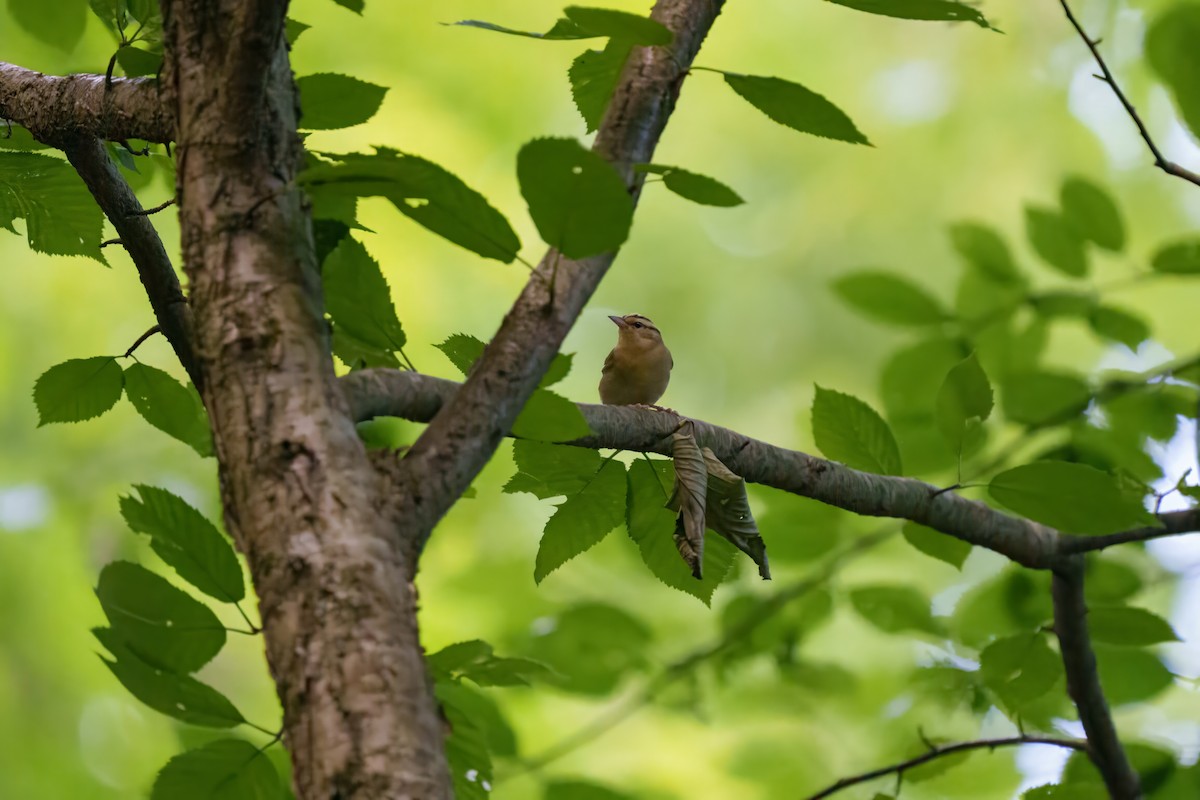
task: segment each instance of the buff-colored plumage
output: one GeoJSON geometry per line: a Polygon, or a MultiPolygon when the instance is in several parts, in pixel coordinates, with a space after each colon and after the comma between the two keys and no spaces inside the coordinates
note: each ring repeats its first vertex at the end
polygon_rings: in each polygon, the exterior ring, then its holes
{"type": "Polygon", "coordinates": [[[660,332],[648,318],[635,314],[609,317],[618,327],[618,343],[605,360],[599,387],[599,392],[602,402],[609,405],[654,405],[664,393],[669,382],[673,361],[671,354],[663,342],[660,332]]]}

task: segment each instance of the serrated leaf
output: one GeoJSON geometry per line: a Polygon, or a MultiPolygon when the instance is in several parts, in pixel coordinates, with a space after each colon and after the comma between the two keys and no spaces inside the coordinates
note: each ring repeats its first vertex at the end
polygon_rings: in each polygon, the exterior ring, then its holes
{"type": "Polygon", "coordinates": [[[1147,60],[1153,70],[1169,89],[1184,121],[1194,136],[1200,136],[1200,54],[1195,45],[1200,39],[1200,9],[1195,3],[1183,2],[1169,5],[1151,21],[1146,31],[1144,46],[1147,60]]]}
{"type": "Polygon", "coordinates": [[[34,399],[39,415],[39,426],[61,422],[77,422],[97,417],[112,408],[121,397],[124,378],[123,373],[115,358],[102,356],[83,359],[72,359],[51,367],[38,378],[34,388],[34,399]]]}
{"type": "Polygon", "coordinates": [[[439,681],[434,688],[435,696],[446,717],[450,731],[445,740],[445,752],[451,773],[455,800],[486,800],[490,795],[489,788],[493,779],[493,768],[487,735],[476,716],[470,713],[469,701],[461,699],[461,695],[467,689],[455,681],[439,681]]]}
{"type": "Polygon", "coordinates": [[[611,39],[603,50],[588,50],[576,57],[568,71],[573,100],[585,122],[588,134],[595,131],[599,126],[617,85],[623,68],[633,47],[630,41],[619,39],[611,39]]]}
{"type": "Polygon", "coordinates": [[[179,576],[205,594],[225,602],[237,602],[244,598],[245,591],[241,568],[230,543],[202,514],[179,497],[164,489],[143,485],[134,485],[139,497],[127,496],[120,499],[121,514],[131,529],[151,537],[151,545],[157,555],[177,572],[179,576]]]}
{"type": "Polygon", "coordinates": [[[954,451],[961,451],[969,422],[976,419],[980,424],[990,416],[993,406],[993,394],[988,378],[980,365],[976,354],[972,353],[948,372],[938,392],[936,400],[936,418],[939,427],[954,451]]]}
{"type": "Polygon", "coordinates": [[[1093,605],[1088,612],[1088,627],[1094,641],[1115,645],[1144,646],[1173,641],[1179,641],[1179,637],[1168,622],[1161,617],[1145,609],[1123,606],[1105,606],[1093,605]]]}
{"type": "Polygon", "coordinates": [[[912,20],[958,22],[971,22],[984,28],[996,30],[977,9],[964,3],[953,0],[829,0],[833,3],[864,12],[896,18],[912,20]]]}
{"type": "Polygon", "coordinates": [[[864,402],[850,395],[823,388],[817,385],[812,410],[812,424],[815,443],[825,456],[855,469],[889,475],[901,475],[902,469],[898,446],[890,428],[880,415],[864,402]]]}
{"type": "Polygon", "coordinates": [[[107,264],[99,247],[103,223],[103,214],[76,172],[66,161],[41,154],[24,152],[0,152],[0,227],[16,233],[13,222],[16,218],[24,218],[28,245],[33,251],[53,255],[81,255],[107,264]]]}
{"type": "Polygon", "coordinates": [[[296,80],[296,86],[299,93],[302,112],[299,121],[299,128],[307,130],[330,130],[346,128],[366,122],[377,112],[388,90],[388,88],[345,75],[333,73],[320,73],[301,77],[296,80]]]}
{"type": "Polygon", "coordinates": [[[1049,209],[1027,206],[1025,210],[1026,233],[1029,241],[1035,252],[1048,264],[1066,275],[1077,278],[1086,276],[1088,272],[1088,263],[1087,254],[1084,248],[1084,241],[1062,215],[1049,209]]]}
{"type": "Polygon", "coordinates": [[[698,204],[722,207],[731,207],[743,204],[744,200],[728,186],[710,177],[671,166],[651,164],[639,164],[634,167],[638,172],[647,172],[663,176],[663,184],[667,189],[680,196],[698,204]]]}
{"type": "Polygon", "coordinates": [[[289,17],[285,19],[285,38],[290,46],[294,46],[301,35],[306,31],[312,27],[307,24],[293,19],[289,17]]]}
{"type": "Polygon", "coordinates": [[[365,0],[333,0],[336,4],[362,16],[365,5],[365,0]]]}
{"type": "Polygon", "coordinates": [[[600,156],[584,148],[574,139],[549,138],[534,140],[523,146],[518,155],[517,172],[521,190],[542,240],[570,258],[579,259],[615,250],[627,239],[633,215],[633,201],[624,182],[612,166],[600,156]]]}
{"type": "Polygon", "coordinates": [[[331,352],[352,371],[363,369],[380,367],[397,369],[402,366],[391,347],[382,347],[360,340],[346,331],[340,326],[332,324],[331,352]]]}
{"type": "Polygon", "coordinates": [[[490,754],[514,758],[518,752],[516,734],[491,696],[466,685],[460,681],[439,681],[436,686],[448,685],[453,687],[453,698],[435,689],[438,694],[440,703],[454,705],[458,712],[470,719],[481,735],[490,754]]]}
{"type": "Polygon", "coordinates": [[[349,154],[331,157],[336,161],[308,167],[297,176],[297,181],[315,195],[382,196],[390,200],[401,213],[438,235],[481,256],[508,263],[514,260],[520,248],[520,242],[505,218],[480,195],[447,170],[425,159],[379,148],[375,155],[349,154]]]}
{"type": "Polygon", "coordinates": [[[995,280],[1005,283],[1019,282],[1022,277],[1003,238],[992,228],[978,223],[970,222],[960,222],[950,226],[950,234],[953,247],[968,263],[976,267],[995,280]]]}
{"type": "Polygon", "coordinates": [[[1126,496],[1115,478],[1088,465],[1057,461],[1041,461],[1007,470],[994,477],[988,484],[989,492],[993,498],[1015,512],[1065,532],[1098,535],[1156,523],[1156,518],[1145,509],[1139,499],[1126,496]]]}
{"type": "Polygon", "coordinates": [[[211,610],[158,575],[137,564],[117,560],[102,569],[95,592],[114,632],[134,653],[149,664],[180,674],[195,672],[211,660],[222,648],[226,639],[225,629],[211,610]]]}
{"type": "Polygon", "coordinates": [[[229,728],[245,722],[242,715],[225,696],[211,687],[191,677],[175,674],[147,663],[130,650],[112,630],[96,629],[92,631],[115,660],[101,659],[123,686],[141,702],[159,712],[193,725],[217,728],[229,728]]]}
{"type": "Polygon", "coordinates": [[[1097,185],[1081,177],[1073,176],[1065,180],[1060,191],[1060,202],[1064,219],[1078,236],[1089,241],[1106,250],[1120,252],[1125,246],[1125,232],[1119,209],[1110,195],[1097,185]]]}
{"type": "Polygon", "coordinates": [[[707,492],[705,504],[705,524],[748,556],[757,566],[760,576],[765,580],[771,579],[766,547],[752,513],[747,495],[745,480],[728,469],[708,447],[702,449],[707,475],[707,492]]]}
{"type": "Polygon", "coordinates": [[[939,301],[918,285],[895,273],[880,271],[861,271],[837,279],[833,284],[834,290],[842,300],[856,310],[877,321],[905,326],[919,326],[939,324],[951,317],[939,301]]]}
{"type": "Polygon", "coordinates": [[[1165,274],[1200,274],[1200,239],[1177,242],[1159,249],[1152,258],[1151,266],[1154,271],[1165,274]]]}
{"type": "Polygon", "coordinates": [[[131,403],[142,417],[153,426],[191,447],[204,458],[213,455],[212,440],[207,414],[199,395],[190,383],[186,387],[164,371],[135,362],[124,370],[124,390],[131,403]]]}
{"type": "Polygon", "coordinates": [[[798,131],[826,138],[857,144],[871,145],[846,114],[823,96],[798,84],[775,77],[752,76],[726,72],[723,79],[740,96],[775,122],[798,131]]]}
{"type": "Polygon", "coordinates": [[[1041,425],[1064,420],[1081,412],[1086,408],[1091,398],[1091,390],[1082,378],[1066,373],[1043,371],[1013,372],[1004,379],[1001,395],[1002,407],[1006,417],[1012,421],[1032,425],[1041,425]]]}
{"type": "Polygon", "coordinates": [[[688,421],[672,435],[672,455],[674,466],[674,483],[672,493],[668,501],[668,507],[677,513],[673,537],[679,554],[697,581],[703,578],[702,568],[705,542],[704,538],[708,475],[704,457],[696,442],[692,423],[688,421]]]}
{"type": "Polygon", "coordinates": [[[406,344],[406,337],[391,300],[390,288],[378,264],[361,244],[351,237],[347,237],[326,257],[322,270],[322,278],[326,307],[336,327],[355,339],[383,351],[397,351],[406,344]]]}
{"type": "Polygon", "coordinates": [[[898,585],[875,585],[852,589],[848,595],[854,608],[865,620],[878,629],[887,633],[897,633],[910,630],[920,631],[939,635],[943,632],[940,625],[931,616],[929,600],[914,588],[898,585]]]}
{"type": "Polygon", "coordinates": [[[174,756],[159,772],[151,793],[151,800],[283,800],[287,795],[274,766],[262,749],[240,739],[221,739],[174,756]]]}
{"type": "Polygon", "coordinates": [[[576,404],[551,391],[544,389],[535,390],[513,423],[512,434],[520,438],[551,442],[571,441],[590,435],[591,431],[584,417],[576,404]]]}
{"type": "Polygon", "coordinates": [[[703,577],[698,581],[682,560],[674,543],[675,515],[666,505],[675,481],[673,462],[666,460],[647,461],[642,459],[633,463],[628,470],[626,521],[628,535],[638,546],[643,562],[662,583],[691,595],[708,605],[717,586],[725,579],[733,562],[735,548],[727,541],[714,535],[706,535],[701,573],[703,577]]]}
{"type": "Polygon", "coordinates": [[[1093,310],[1089,316],[1088,321],[1093,331],[1101,337],[1122,343],[1135,352],[1140,344],[1149,338],[1150,332],[1148,324],[1138,316],[1119,308],[1102,305],[1093,310]]]}
{"type": "Polygon", "coordinates": [[[597,451],[589,449],[529,440],[516,440],[513,445],[513,455],[518,471],[502,489],[507,493],[527,492],[541,499],[559,496],[568,496],[578,493],[599,470],[602,459],[597,451]]]}
{"type": "Polygon", "coordinates": [[[481,686],[529,686],[531,678],[546,677],[551,672],[544,664],[524,658],[501,658],[494,655],[492,647],[487,643],[480,640],[471,640],[450,645],[427,657],[427,664],[435,676],[469,679],[481,686]]]}
{"type": "Polygon", "coordinates": [[[904,524],[902,534],[905,540],[916,549],[926,555],[944,562],[960,570],[972,548],[971,544],[910,521],[904,524]]]}
{"type": "MultiPolygon", "coordinates": [[[[452,335],[435,347],[443,352],[459,371],[465,376],[469,375],[474,364],[482,355],[486,344],[476,337],[461,333],[452,335]]],[[[539,388],[545,388],[565,378],[571,369],[574,354],[566,354],[558,353],[554,358],[539,384],[539,388]]]]}
{"type": "Polygon", "coordinates": [[[603,464],[594,476],[576,493],[569,495],[546,524],[537,555],[534,576],[539,583],[548,575],[563,564],[597,544],[614,528],[621,524],[624,515],[626,482],[624,465],[611,459],[603,464]]]}

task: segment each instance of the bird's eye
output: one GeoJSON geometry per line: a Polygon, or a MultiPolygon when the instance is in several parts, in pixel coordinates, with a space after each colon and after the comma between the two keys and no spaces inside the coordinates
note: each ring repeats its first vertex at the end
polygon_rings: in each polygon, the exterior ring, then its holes
{"type": "Polygon", "coordinates": [[[634,322],[636,323],[633,323],[633,327],[640,329],[644,327],[643,323],[638,322],[634,322]]]}

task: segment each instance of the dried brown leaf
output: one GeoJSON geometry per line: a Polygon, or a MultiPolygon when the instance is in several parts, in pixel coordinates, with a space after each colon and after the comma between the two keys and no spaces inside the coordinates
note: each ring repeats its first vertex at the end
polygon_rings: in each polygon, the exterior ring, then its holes
{"type": "Polygon", "coordinates": [[[681,556],[690,568],[694,577],[702,578],[705,523],[705,511],[708,483],[708,476],[704,458],[695,439],[693,424],[688,420],[672,436],[672,451],[675,467],[675,480],[673,492],[667,506],[677,512],[674,540],[681,556]]]}
{"type": "Polygon", "coordinates": [[[706,514],[706,525],[726,539],[752,559],[758,567],[760,576],[767,581],[771,578],[765,545],[751,511],[748,500],[745,481],[726,467],[708,447],[702,450],[707,475],[706,514]]]}

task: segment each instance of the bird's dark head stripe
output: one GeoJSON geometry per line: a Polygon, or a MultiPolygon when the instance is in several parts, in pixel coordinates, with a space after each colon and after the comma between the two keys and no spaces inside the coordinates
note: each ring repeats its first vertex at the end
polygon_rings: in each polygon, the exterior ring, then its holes
{"type": "Polygon", "coordinates": [[[645,327],[653,330],[658,331],[657,327],[654,324],[649,318],[639,314],[629,314],[624,317],[624,320],[631,325],[635,321],[641,321],[645,327]]]}

